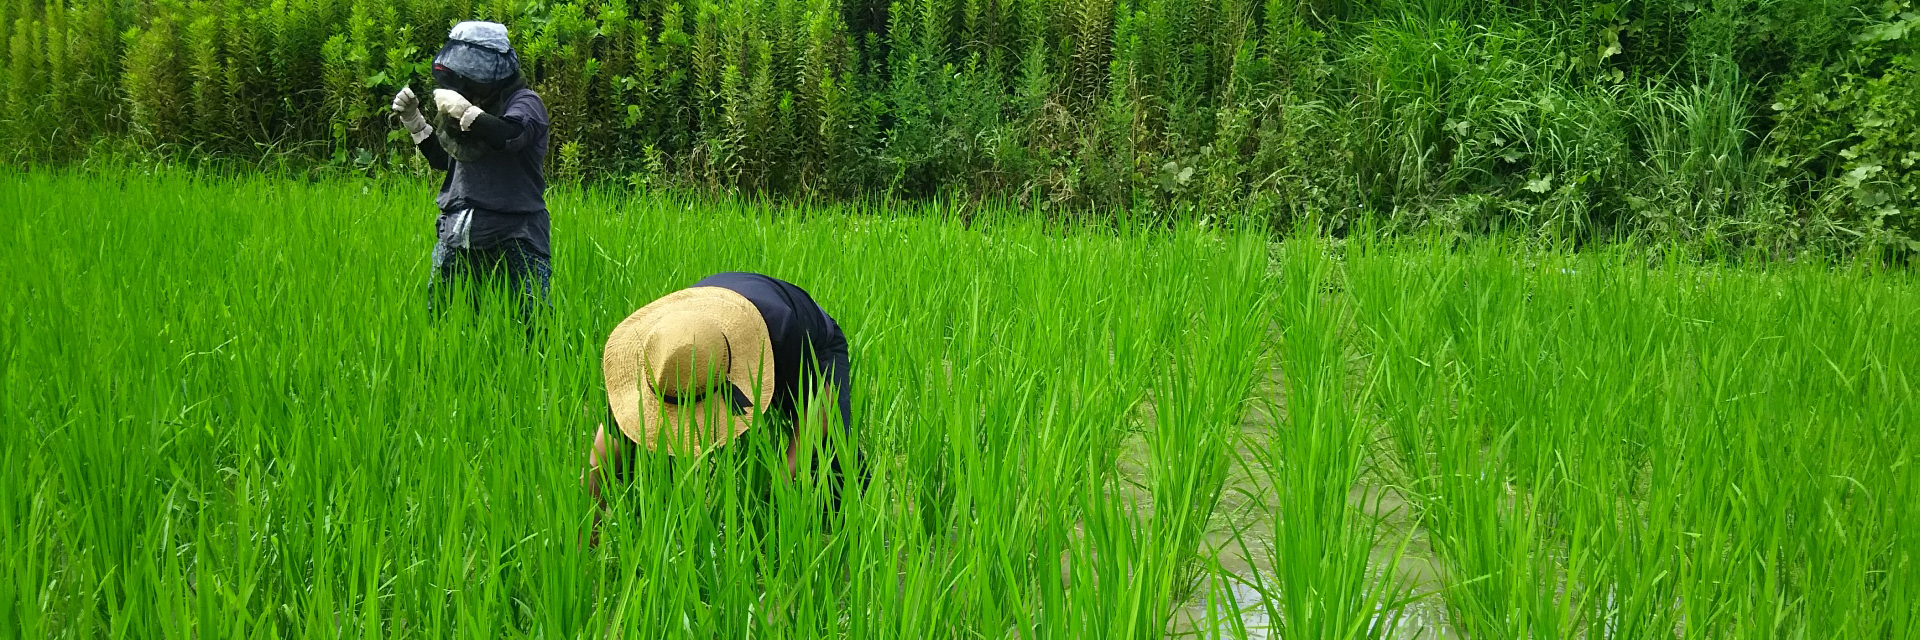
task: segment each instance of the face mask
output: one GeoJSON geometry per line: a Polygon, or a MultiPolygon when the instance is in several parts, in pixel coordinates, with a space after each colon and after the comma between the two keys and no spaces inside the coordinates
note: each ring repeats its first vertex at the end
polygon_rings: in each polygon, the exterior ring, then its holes
{"type": "Polygon", "coordinates": [[[504,53],[487,47],[459,40],[450,40],[435,58],[433,64],[433,77],[440,87],[458,92],[477,103],[496,97],[519,79],[519,61],[516,54],[509,52],[504,53]]]}
{"type": "Polygon", "coordinates": [[[446,67],[437,64],[433,67],[432,74],[434,79],[439,88],[452,90],[460,93],[471,101],[478,101],[483,97],[484,87],[478,83],[471,82],[446,67]]]}

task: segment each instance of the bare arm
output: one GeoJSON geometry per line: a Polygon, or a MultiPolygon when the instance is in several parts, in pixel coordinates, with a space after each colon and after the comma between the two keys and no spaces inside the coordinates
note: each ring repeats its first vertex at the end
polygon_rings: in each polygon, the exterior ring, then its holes
{"type": "Polygon", "coordinates": [[[588,543],[590,547],[597,546],[599,526],[602,512],[607,508],[607,502],[601,488],[602,476],[612,470],[619,469],[628,454],[622,438],[609,438],[604,425],[599,425],[594,436],[590,449],[585,481],[590,494],[597,503],[588,543]]]}
{"type": "Polygon", "coordinates": [[[591,494],[603,509],[607,504],[600,486],[604,472],[603,467],[610,466],[617,470],[627,454],[622,439],[609,437],[604,425],[599,425],[594,436],[589,455],[586,483],[591,494]]]}

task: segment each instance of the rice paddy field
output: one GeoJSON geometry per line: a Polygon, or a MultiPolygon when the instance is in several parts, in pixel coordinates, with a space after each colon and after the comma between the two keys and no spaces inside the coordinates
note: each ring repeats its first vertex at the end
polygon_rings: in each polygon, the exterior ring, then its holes
{"type": "Polygon", "coordinates": [[[426,183],[26,171],[0,183],[0,559],[0,633],[21,638],[1667,638],[1920,638],[1920,409],[1920,284],[1910,272],[1844,265],[1687,263],[1625,248],[1549,253],[1514,244],[1269,238],[1193,227],[1141,230],[1043,225],[1020,213],[814,209],[564,190],[554,193],[555,275],[551,314],[531,339],[500,300],[434,317],[426,308],[433,211],[426,183]],[[791,482],[752,472],[771,450],[754,439],[692,464],[648,464],[614,494],[596,546],[586,545],[597,508],[581,484],[590,434],[605,411],[598,348],[617,321],[655,297],[722,269],[766,272],[806,287],[850,334],[857,433],[873,475],[823,518],[829,487],[809,474],[791,482]]]}

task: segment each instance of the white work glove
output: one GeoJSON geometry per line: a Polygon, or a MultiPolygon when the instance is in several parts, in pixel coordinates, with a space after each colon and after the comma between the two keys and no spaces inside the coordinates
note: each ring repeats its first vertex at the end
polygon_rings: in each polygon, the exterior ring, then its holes
{"type": "Polygon", "coordinates": [[[485,113],[458,92],[446,89],[436,89],[434,93],[434,99],[438,110],[449,118],[458,122],[462,131],[468,131],[473,121],[485,113]]]}
{"type": "Polygon", "coordinates": [[[428,123],[419,108],[419,102],[414,94],[408,86],[396,94],[391,106],[392,111],[398,115],[404,128],[410,133],[414,144],[418,145],[433,134],[433,129],[428,123]]]}

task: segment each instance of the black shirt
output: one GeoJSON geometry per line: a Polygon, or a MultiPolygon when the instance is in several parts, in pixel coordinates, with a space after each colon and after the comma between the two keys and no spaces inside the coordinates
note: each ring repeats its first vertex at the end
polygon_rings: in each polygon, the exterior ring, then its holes
{"type": "Polygon", "coordinates": [[[740,272],[727,272],[710,276],[695,283],[694,287],[720,287],[736,292],[749,300],[761,314],[768,329],[775,362],[773,405],[767,409],[778,416],[793,419],[803,390],[810,390],[829,380],[837,387],[842,421],[850,432],[853,425],[850,396],[850,363],[846,339],[838,325],[805,291],[790,283],[764,275],[740,272]]]}
{"type": "Polygon", "coordinates": [[[464,162],[455,159],[435,136],[428,137],[417,146],[431,167],[448,172],[436,202],[445,214],[473,208],[470,236],[475,248],[491,248],[508,239],[526,240],[541,257],[550,256],[549,219],[544,198],[545,183],[543,165],[548,150],[549,116],[539,95],[524,87],[506,98],[501,113],[482,116],[471,132],[450,133],[473,143],[470,148],[486,150],[480,157],[464,162]]]}

